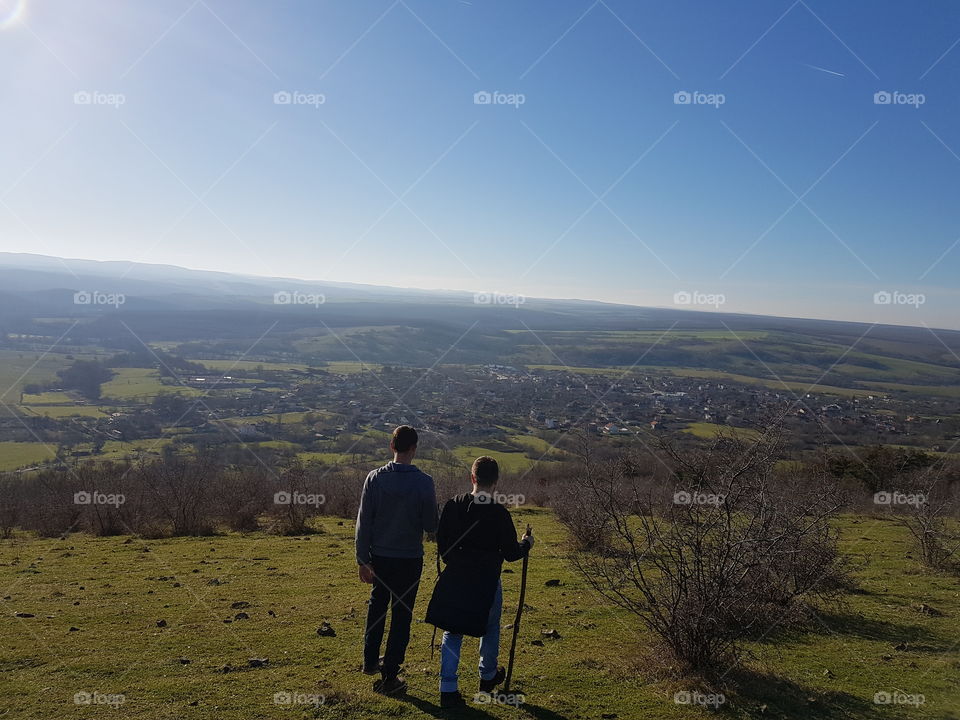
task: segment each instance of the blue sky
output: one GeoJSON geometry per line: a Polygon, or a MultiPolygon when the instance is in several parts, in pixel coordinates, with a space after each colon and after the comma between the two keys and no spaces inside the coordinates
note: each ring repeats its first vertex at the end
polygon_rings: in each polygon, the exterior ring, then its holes
{"type": "Polygon", "coordinates": [[[3,65],[0,161],[0,250],[171,264],[244,273],[419,287],[483,290],[673,307],[677,292],[722,296],[726,311],[959,327],[960,263],[960,129],[955,120],[960,110],[960,8],[946,0],[923,4],[879,1],[642,2],[435,0],[228,1],[0,0],[0,61],[3,65]],[[475,104],[475,92],[499,92],[502,103],[475,104]],[[689,105],[676,103],[677,92],[699,93],[689,105]],[[875,103],[876,92],[898,93],[888,105],[875,103]],[[891,303],[875,303],[875,293],[895,293],[891,303]],[[291,104],[275,103],[276,92],[293,96],[291,104]]]}

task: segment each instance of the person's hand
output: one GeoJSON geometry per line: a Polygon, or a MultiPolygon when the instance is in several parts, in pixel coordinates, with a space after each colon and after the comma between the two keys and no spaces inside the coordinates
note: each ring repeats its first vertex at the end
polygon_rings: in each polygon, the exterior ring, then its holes
{"type": "Polygon", "coordinates": [[[374,580],[375,576],[373,568],[370,564],[361,564],[359,567],[359,578],[361,582],[368,584],[372,584],[374,580]]]}
{"type": "Polygon", "coordinates": [[[528,543],[528,550],[532,550],[534,543],[534,539],[531,527],[528,524],[525,534],[522,539],[528,543]]]}

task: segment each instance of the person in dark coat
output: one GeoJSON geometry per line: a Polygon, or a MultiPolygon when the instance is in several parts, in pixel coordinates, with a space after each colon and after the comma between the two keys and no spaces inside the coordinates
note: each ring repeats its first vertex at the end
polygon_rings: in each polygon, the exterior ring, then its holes
{"type": "Polygon", "coordinates": [[[516,530],[507,507],[497,502],[496,488],[500,469],[493,457],[481,456],[474,461],[471,472],[472,492],[457,496],[446,503],[441,514],[437,534],[438,550],[446,565],[435,587],[427,613],[427,622],[445,630],[442,638],[440,683],[441,707],[448,708],[466,704],[458,689],[458,672],[463,634],[480,637],[480,692],[491,693],[505,678],[504,668],[498,665],[502,588],[500,577],[503,561],[515,561],[525,556],[535,541],[529,532],[518,543],[516,530]]]}
{"type": "Polygon", "coordinates": [[[356,526],[356,556],[360,581],[372,584],[364,633],[363,672],[372,675],[379,672],[382,677],[373,684],[375,691],[391,695],[403,693],[408,685],[399,674],[409,640],[413,610],[423,566],[423,534],[433,535],[437,527],[437,507],[433,479],[412,464],[417,449],[418,435],[414,428],[404,425],[394,430],[390,445],[394,455],[393,461],[371,472],[364,482],[356,526]],[[381,665],[379,654],[384,633],[388,604],[391,616],[389,633],[381,665]]]}

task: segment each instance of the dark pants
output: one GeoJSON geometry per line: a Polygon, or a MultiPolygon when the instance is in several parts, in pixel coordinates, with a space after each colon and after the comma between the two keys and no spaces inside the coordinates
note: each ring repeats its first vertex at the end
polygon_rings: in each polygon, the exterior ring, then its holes
{"type": "Polygon", "coordinates": [[[396,677],[405,657],[405,652],[409,641],[413,610],[423,566],[423,558],[394,558],[374,556],[371,561],[375,577],[369,601],[364,640],[364,666],[376,667],[379,660],[379,654],[384,632],[388,603],[391,609],[391,620],[381,674],[384,679],[396,677]]]}

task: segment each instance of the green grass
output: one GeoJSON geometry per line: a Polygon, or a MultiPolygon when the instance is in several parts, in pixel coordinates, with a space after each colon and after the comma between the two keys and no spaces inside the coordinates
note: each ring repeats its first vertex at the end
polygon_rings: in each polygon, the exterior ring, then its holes
{"type": "Polygon", "coordinates": [[[495,458],[502,470],[510,472],[521,472],[528,469],[535,463],[520,452],[510,452],[491,450],[478,446],[458,446],[453,449],[453,453],[469,467],[478,456],[485,455],[495,458]]]}
{"type": "Polygon", "coordinates": [[[0,471],[8,471],[55,459],[55,446],[37,442],[5,442],[0,442],[0,471]]]}
{"type": "MultiPolygon", "coordinates": [[[[770,389],[782,391],[786,389],[798,394],[811,392],[843,396],[866,395],[869,391],[860,389],[837,387],[810,382],[762,378],[735,373],[711,370],[669,368],[663,368],[667,373],[682,377],[697,378],[718,381],[727,380],[740,383],[761,385],[770,389]]],[[[872,392],[876,395],[884,393],[872,392]]]]}
{"type": "Polygon", "coordinates": [[[352,454],[332,452],[320,452],[308,451],[306,452],[301,452],[297,454],[298,458],[305,463],[316,462],[321,462],[328,465],[341,464],[349,464],[355,460],[356,456],[352,454]]]}
{"type": "Polygon", "coordinates": [[[51,353],[45,355],[35,352],[24,352],[8,350],[0,350],[0,400],[8,404],[18,401],[20,392],[24,385],[32,383],[54,381],[58,370],[65,369],[72,362],[63,355],[51,353]]]}
{"type": "MultiPolygon", "coordinates": [[[[0,694],[7,717],[29,719],[118,717],[149,720],[253,720],[273,718],[327,718],[341,720],[445,718],[479,720],[486,717],[531,720],[614,717],[624,720],[672,720],[714,717],[710,712],[672,702],[675,691],[698,688],[697,682],[665,677],[649,658],[653,640],[626,611],[606,604],[574,573],[562,552],[563,532],[548,511],[523,507],[513,513],[517,528],[530,521],[539,539],[529,565],[527,604],[518,644],[513,688],[527,695],[521,710],[478,705],[442,714],[437,705],[437,658],[430,659],[430,627],[421,623],[434,579],[430,544],[405,666],[410,689],[406,699],[387,699],[371,692],[372,679],[358,673],[367,588],[357,581],[353,551],[353,522],[320,519],[321,535],[288,538],[262,534],[152,540],[72,536],[68,540],[16,538],[0,542],[0,635],[5,641],[0,666],[0,694]],[[275,706],[273,694],[284,691],[325,696],[327,704],[316,710],[275,706]],[[75,692],[123,693],[121,709],[73,705],[75,692]],[[315,631],[323,619],[331,622],[337,637],[318,637],[315,631]],[[531,644],[547,628],[556,628],[562,639],[531,644]],[[236,601],[249,601],[248,620],[234,620],[236,601]],[[266,668],[247,668],[249,657],[268,657],[266,668]],[[562,581],[560,587],[544,587],[550,578],[562,581]],[[34,614],[33,618],[14,618],[16,611],[34,614]]],[[[906,555],[910,548],[906,530],[889,520],[847,516],[840,525],[844,550],[854,558],[859,591],[848,596],[847,608],[821,613],[809,631],[781,634],[752,645],[748,666],[761,675],[728,690],[723,715],[732,718],[875,718],[947,720],[960,708],[960,689],[955,681],[960,656],[956,647],[956,579],[920,570],[906,555]],[[927,696],[918,709],[872,704],[875,692],[894,689],[927,696]],[[945,614],[933,616],[916,611],[922,602],[945,614]]],[[[518,563],[504,577],[504,625],[513,621],[519,582],[518,563]]],[[[461,667],[462,688],[473,692],[477,641],[466,641],[461,667]]],[[[502,632],[501,662],[505,661],[510,632],[502,632]]]]}
{"type": "Polygon", "coordinates": [[[231,370],[253,371],[260,367],[267,371],[307,370],[308,365],[300,363],[266,362],[251,360],[227,360],[205,360],[197,361],[209,369],[227,372],[231,370]]]}
{"type": "Polygon", "coordinates": [[[878,388],[884,391],[897,393],[901,392],[906,393],[937,396],[952,398],[960,398],[960,386],[942,386],[920,385],[911,385],[903,383],[887,382],[872,382],[869,386],[878,388]]]}
{"type": "Polygon", "coordinates": [[[533,370],[558,371],[565,371],[588,375],[603,375],[615,377],[629,375],[628,368],[619,368],[613,367],[609,368],[593,367],[569,367],[561,365],[549,364],[528,364],[526,369],[533,370]]]}
{"type": "Polygon", "coordinates": [[[37,394],[24,394],[21,401],[23,405],[58,405],[71,404],[76,400],[65,392],[45,392],[37,394]]]}
{"type": "Polygon", "coordinates": [[[353,361],[332,361],[321,367],[330,373],[346,375],[370,371],[379,371],[383,366],[375,363],[364,363],[353,361]]]}
{"type": "Polygon", "coordinates": [[[116,376],[101,385],[101,395],[105,398],[114,398],[121,401],[146,402],[162,393],[176,393],[192,396],[203,395],[202,391],[198,389],[176,385],[166,385],[162,381],[158,370],[146,368],[118,368],[113,370],[116,376]]]}
{"type": "Polygon", "coordinates": [[[26,414],[31,415],[44,416],[52,418],[62,418],[76,416],[99,418],[108,415],[98,407],[86,405],[43,405],[41,406],[20,406],[20,409],[26,414]]]}
{"type": "MultiPolygon", "coordinates": [[[[279,417],[283,424],[291,424],[302,423],[308,412],[287,412],[285,413],[279,413],[250,416],[239,416],[224,418],[224,422],[241,425],[254,425],[262,422],[277,423],[279,417]]],[[[320,419],[330,414],[318,411],[313,413],[320,419]]]]}
{"type": "Polygon", "coordinates": [[[729,425],[706,422],[695,422],[690,424],[682,431],[703,439],[713,439],[722,433],[728,437],[737,436],[748,441],[754,440],[760,437],[761,433],[756,430],[747,428],[737,428],[729,425]]]}
{"type": "Polygon", "coordinates": [[[131,442],[119,441],[107,441],[102,448],[102,453],[95,457],[105,460],[121,460],[128,457],[136,457],[143,453],[154,455],[158,455],[164,446],[171,444],[173,438],[142,438],[131,442]]]}

